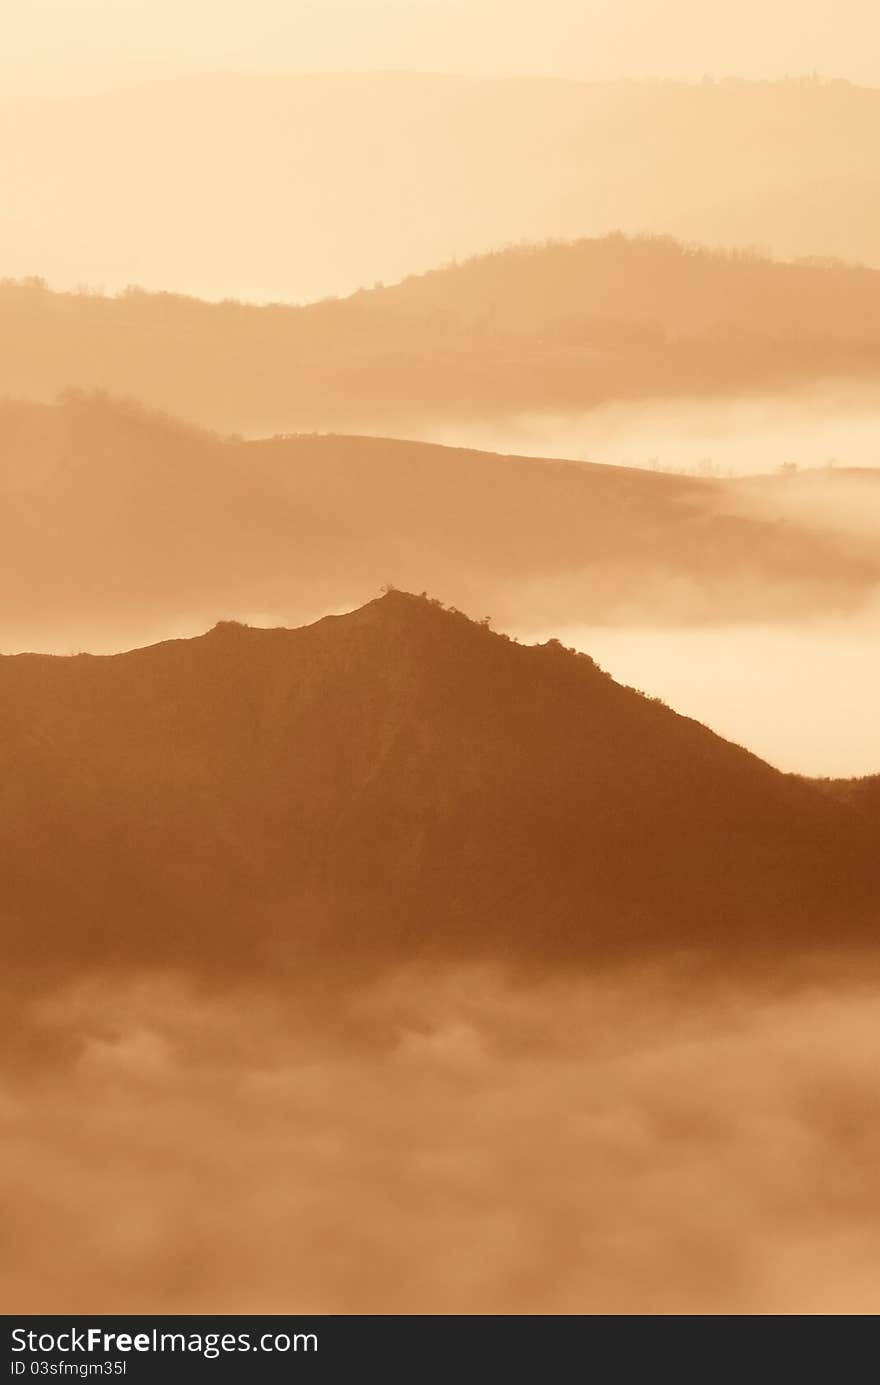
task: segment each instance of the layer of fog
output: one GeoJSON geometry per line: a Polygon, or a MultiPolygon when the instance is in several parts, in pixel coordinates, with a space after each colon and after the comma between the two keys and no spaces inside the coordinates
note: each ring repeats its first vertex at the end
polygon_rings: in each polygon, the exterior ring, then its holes
{"type": "Polygon", "coordinates": [[[875,391],[841,383],[816,385],[810,389],[763,397],[615,401],[576,415],[534,413],[511,419],[472,419],[407,422],[406,435],[418,440],[526,456],[547,457],[706,475],[738,476],[768,473],[791,467],[880,467],[880,408],[875,391]]]}
{"type": "Polygon", "coordinates": [[[877,710],[880,670],[880,617],[868,622],[847,621],[788,627],[755,625],[666,628],[571,627],[553,632],[566,644],[591,654],[617,680],[659,697],[679,713],[691,716],[785,771],[817,776],[846,777],[880,773],[880,727],[877,710]]]}
{"type": "Polygon", "coordinates": [[[880,1196],[876,1177],[880,1132],[876,1077],[880,1054],[880,991],[874,983],[842,979],[773,988],[716,983],[671,972],[518,983],[489,970],[398,977],[348,992],[309,990],[273,998],[244,988],[213,998],[175,981],[93,982],[25,1003],[16,1046],[7,1045],[0,1109],[2,1178],[8,1205],[0,1287],[7,1312],[354,1312],[873,1313],[880,1309],[880,1196]]]}

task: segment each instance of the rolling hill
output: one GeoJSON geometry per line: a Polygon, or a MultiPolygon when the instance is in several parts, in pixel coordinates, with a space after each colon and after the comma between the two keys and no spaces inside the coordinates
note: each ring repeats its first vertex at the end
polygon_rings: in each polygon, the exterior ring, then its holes
{"type": "Polygon", "coordinates": [[[220,616],[289,626],[362,603],[386,581],[415,590],[440,590],[476,619],[490,613],[501,628],[540,631],[578,624],[673,624],[795,620],[858,612],[876,598],[880,584],[879,471],[825,470],[736,481],[504,456],[382,439],[309,435],[237,443],[111,400],[72,397],[61,405],[0,404],[0,650],[109,651],[204,629],[220,616]]]}
{"type": "Polygon", "coordinates": [[[875,389],[880,363],[880,270],[822,263],[785,264],[746,254],[718,254],[662,239],[612,237],[507,250],[345,298],[301,307],[220,303],[134,290],[113,298],[91,293],[53,293],[40,281],[0,283],[0,393],[46,401],[70,387],[125,395],[211,428],[253,435],[314,429],[410,436],[437,424],[514,418],[531,414],[578,415],[609,402],[773,395],[825,381],[875,389]]]}
{"type": "Polygon", "coordinates": [[[590,660],[555,643],[525,648],[425,598],[392,592],[353,613],[297,630],[256,630],[225,622],[204,636],[112,656],[0,658],[0,841],[5,945],[11,964],[51,968],[79,962],[281,971],[313,962],[441,957],[586,962],[610,955],[625,959],[689,950],[739,956],[875,941],[880,873],[874,813],[856,802],[838,801],[810,782],[780,773],[699,725],[613,681],[590,660]]]}

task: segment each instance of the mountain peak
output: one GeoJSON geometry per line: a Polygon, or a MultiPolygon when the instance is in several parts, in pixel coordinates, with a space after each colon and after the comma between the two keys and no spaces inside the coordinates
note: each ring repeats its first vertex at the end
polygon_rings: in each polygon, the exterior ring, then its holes
{"type": "MultiPolygon", "coordinates": [[[[479,626],[481,622],[476,621],[453,606],[449,606],[426,592],[416,593],[389,585],[382,588],[380,595],[359,609],[362,613],[371,612],[381,619],[403,620],[419,624],[457,623],[460,627],[479,626]]],[[[487,625],[488,620],[481,623],[487,625]]]]}
{"type": "Polygon", "coordinates": [[[621,685],[562,645],[522,646],[426,596],[390,589],[359,609],[297,629],[264,630],[224,620],[205,636],[106,658],[0,659],[0,753],[7,752],[0,848],[7,913],[19,921],[23,948],[91,948],[110,956],[195,950],[210,957],[252,955],[256,966],[306,952],[424,953],[587,957],[647,947],[737,949],[818,938],[844,913],[857,929],[875,909],[878,862],[863,810],[777,771],[703,727],[621,685]],[[112,902],[96,917],[95,898],[112,902]]]}

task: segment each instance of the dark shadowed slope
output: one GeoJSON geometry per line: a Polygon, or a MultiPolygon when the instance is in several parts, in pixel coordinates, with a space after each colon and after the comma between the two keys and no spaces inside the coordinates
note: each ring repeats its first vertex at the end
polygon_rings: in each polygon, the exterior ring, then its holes
{"type": "Polygon", "coordinates": [[[874,382],[880,369],[880,270],[822,264],[780,264],[756,256],[715,254],[659,239],[615,237],[509,250],[347,298],[303,307],[217,303],[138,291],[115,297],[52,293],[38,283],[0,283],[0,392],[47,400],[68,387],[109,389],[214,428],[255,434],[306,429],[403,433],[449,420],[498,419],[538,412],[576,413],[606,401],[770,393],[820,380],[874,382]]]}
{"type": "Polygon", "coordinates": [[[55,101],[47,100],[0,125],[0,176],[10,196],[0,228],[0,273],[45,273],[63,285],[141,283],[214,297],[301,300],[395,279],[437,263],[524,239],[654,230],[725,245],[760,245],[781,256],[833,255],[876,263],[880,241],[880,92],[842,82],[590,83],[533,80],[487,81],[426,75],[368,74],[203,76],[55,101]]]}
{"type": "Polygon", "coordinates": [[[309,436],[234,444],[125,405],[75,399],[62,406],[0,405],[0,649],[114,650],[206,628],[221,614],[260,624],[295,624],[362,603],[387,581],[416,590],[439,590],[477,619],[488,613],[503,627],[541,631],[575,624],[790,619],[858,610],[880,586],[880,472],[828,472],[766,479],[755,485],[618,468],[507,457],[386,440],[309,436]]]}
{"type": "Polygon", "coordinates": [[[880,824],[880,774],[856,778],[842,779],[828,779],[817,781],[826,793],[838,801],[846,803],[856,807],[880,824]]]}
{"type": "Polygon", "coordinates": [[[0,659],[0,866],[6,946],[11,956],[48,966],[69,956],[241,968],[294,965],[299,958],[444,956],[579,959],[695,947],[748,956],[767,949],[874,939],[879,864],[871,815],[775,770],[701,726],[615,683],[589,660],[557,645],[522,647],[424,599],[393,592],[351,614],[291,632],[219,625],[206,636],[106,658],[18,656],[0,659]]]}

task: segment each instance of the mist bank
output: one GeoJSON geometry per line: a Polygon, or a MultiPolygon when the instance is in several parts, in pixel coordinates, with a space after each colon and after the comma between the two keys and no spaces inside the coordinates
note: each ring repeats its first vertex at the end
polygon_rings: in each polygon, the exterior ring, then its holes
{"type": "Polygon", "coordinates": [[[5,1025],[14,1017],[18,1044],[5,1046],[0,1107],[0,1167],[8,1201],[0,1290],[8,1312],[54,1313],[208,1312],[434,1313],[875,1314],[880,1250],[876,1186],[879,967],[861,965],[858,978],[831,958],[805,975],[793,967],[746,983],[671,965],[525,980],[497,966],[392,971],[349,987],[304,984],[285,993],[233,983],[220,991],[197,987],[183,974],[146,972],[134,977],[81,973],[26,997],[5,993],[5,1025]]]}
{"type": "Polygon", "coordinates": [[[467,416],[445,420],[410,419],[404,427],[408,437],[439,444],[536,457],[553,457],[674,473],[730,478],[829,468],[874,469],[880,466],[880,410],[876,391],[869,385],[839,380],[780,390],[741,395],[618,400],[571,412],[531,412],[509,417],[477,419],[467,416]]]}

